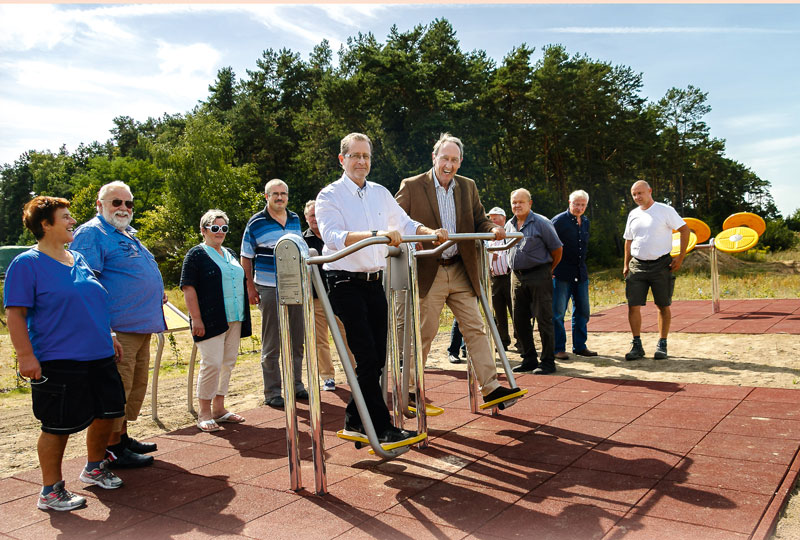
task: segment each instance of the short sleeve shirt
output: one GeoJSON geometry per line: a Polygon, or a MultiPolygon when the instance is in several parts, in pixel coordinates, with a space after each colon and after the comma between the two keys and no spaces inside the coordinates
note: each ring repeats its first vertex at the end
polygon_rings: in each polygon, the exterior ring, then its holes
{"type": "Polygon", "coordinates": [[[81,253],[110,295],[111,326],[116,331],[134,333],[154,333],[163,332],[166,328],[163,312],[163,302],[164,288],[162,278],[154,257],[135,235],[136,230],[129,226],[126,230],[127,236],[108,223],[102,216],[98,215],[82,225],[75,231],[71,249],[81,253]]]}
{"type": "Polygon", "coordinates": [[[646,211],[638,207],[632,210],[629,214],[623,236],[625,240],[631,240],[631,255],[640,260],[655,260],[671,252],[672,248],[672,239],[673,229],[678,229],[686,223],[672,207],[655,201],[646,211]]]}
{"type": "Polygon", "coordinates": [[[27,308],[26,318],[28,333],[35,355],[39,361],[62,360],[88,361],[107,358],[115,354],[110,332],[109,295],[80,253],[73,251],[74,264],[70,267],[46,255],[35,249],[31,249],[17,256],[8,267],[4,287],[4,304],[6,308],[15,306],[27,308]]]}
{"type": "Polygon", "coordinates": [[[219,268],[221,272],[222,288],[226,317],[228,322],[241,321],[245,320],[245,293],[243,281],[244,277],[244,271],[240,264],[230,251],[223,248],[223,255],[221,255],[212,247],[205,244],[201,244],[206,252],[212,260],[219,268]]]}
{"type": "Polygon", "coordinates": [[[247,225],[242,239],[241,250],[241,256],[250,259],[254,259],[255,283],[262,286],[276,287],[276,271],[274,255],[274,249],[279,239],[287,233],[294,233],[300,236],[302,232],[299,216],[294,212],[287,210],[287,219],[284,226],[271,217],[265,206],[264,210],[252,216],[247,225]]]}
{"type": "Polygon", "coordinates": [[[524,237],[509,250],[509,265],[514,271],[526,270],[547,263],[552,263],[553,259],[550,252],[559,248],[562,244],[550,220],[542,215],[529,212],[521,228],[517,228],[517,218],[513,217],[507,221],[504,229],[508,232],[522,232],[524,237]]]}

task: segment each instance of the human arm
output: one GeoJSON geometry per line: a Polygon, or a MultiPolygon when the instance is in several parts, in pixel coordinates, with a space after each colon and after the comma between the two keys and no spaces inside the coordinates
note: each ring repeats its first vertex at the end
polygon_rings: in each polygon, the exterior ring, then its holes
{"type": "Polygon", "coordinates": [[[190,285],[183,285],[181,288],[183,292],[186,306],[191,318],[191,327],[192,335],[200,337],[204,336],[205,330],[200,311],[197,293],[195,287],[190,285]]]}
{"type": "Polygon", "coordinates": [[[112,332],[112,339],[115,355],[115,362],[120,363],[123,359],[124,350],[121,344],[117,339],[115,335],[112,332]]]}
{"type": "Polygon", "coordinates": [[[555,269],[558,265],[562,258],[563,252],[563,246],[549,252],[553,260],[551,268],[551,275],[555,269]]]}
{"type": "Polygon", "coordinates": [[[671,271],[675,272],[679,270],[685,257],[690,235],[689,225],[685,224],[677,230],[680,234],[680,251],[678,255],[672,259],[671,265],[671,271]]]}
{"type": "Polygon", "coordinates": [[[624,257],[623,276],[627,277],[629,270],[629,264],[631,260],[632,255],[631,254],[631,248],[632,240],[626,240],[625,243],[624,253],[624,257]]]}
{"type": "Polygon", "coordinates": [[[11,341],[17,356],[18,364],[18,370],[21,375],[32,380],[37,380],[41,378],[41,367],[39,362],[34,353],[32,344],[28,333],[26,315],[27,317],[27,308],[20,306],[8,306],[6,309],[8,327],[11,341]]]}
{"type": "Polygon", "coordinates": [[[247,287],[248,300],[250,305],[258,305],[260,301],[260,298],[254,282],[253,271],[253,259],[242,256],[240,259],[240,263],[244,271],[247,287]]]}

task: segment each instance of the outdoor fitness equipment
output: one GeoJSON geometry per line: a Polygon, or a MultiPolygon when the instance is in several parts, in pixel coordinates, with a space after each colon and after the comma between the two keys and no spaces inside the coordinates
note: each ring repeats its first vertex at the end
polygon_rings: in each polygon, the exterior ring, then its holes
{"type": "MultiPolygon", "coordinates": [[[[766,225],[762,217],[748,211],[731,214],[723,223],[723,230],[712,239],[709,226],[701,220],[694,218],[683,218],[690,229],[690,239],[685,253],[689,253],[693,249],[710,249],[710,268],[712,287],[712,314],[718,313],[720,309],[719,286],[719,276],[717,256],[717,250],[728,253],[736,253],[745,251],[755,246],[758,242],[759,238],[766,230],[766,225]],[[709,240],[707,244],[697,243],[709,240]]],[[[673,247],[670,255],[675,258],[680,252],[680,232],[673,231],[673,247]]]]}

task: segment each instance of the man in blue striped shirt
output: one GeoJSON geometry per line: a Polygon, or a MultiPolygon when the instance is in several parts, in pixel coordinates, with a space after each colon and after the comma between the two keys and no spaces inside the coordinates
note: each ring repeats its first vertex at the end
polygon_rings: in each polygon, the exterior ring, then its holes
{"type": "MultiPolygon", "coordinates": [[[[286,233],[302,234],[299,215],[287,209],[289,197],[287,184],[279,179],[272,179],[265,186],[266,208],[250,218],[245,229],[241,247],[241,265],[245,272],[250,305],[258,305],[262,315],[262,348],[261,361],[264,387],[265,405],[283,408],[284,400],[281,395],[281,379],[279,363],[280,343],[274,250],[277,241],[286,233]]],[[[294,390],[297,399],[308,399],[308,394],[301,380],[303,352],[304,332],[302,305],[289,305],[289,318],[295,379],[294,390]]]]}

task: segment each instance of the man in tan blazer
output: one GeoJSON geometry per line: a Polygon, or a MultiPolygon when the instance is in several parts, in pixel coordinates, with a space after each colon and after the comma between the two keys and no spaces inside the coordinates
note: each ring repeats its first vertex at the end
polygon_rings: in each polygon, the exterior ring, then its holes
{"type": "MultiPolygon", "coordinates": [[[[479,254],[474,240],[461,242],[445,250],[438,259],[422,258],[418,260],[418,271],[421,317],[422,361],[426,361],[433,340],[438,331],[440,314],[445,303],[449,306],[458,322],[469,352],[484,401],[495,401],[512,395],[520,390],[500,386],[492,352],[483,325],[477,299],[480,289],[479,254]]],[[[505,238],[505,230],[488,220],[473,180],[455,174],[463,161],[463,143],[459,139],[445,132],[435,145],[432,154],[433,168],[425,173],[403,180],[395,198],[403,210],[414,220],[433,229],[443,228],[452,233],[494,232],[496,240],[505,238]]],[[[430,244],[423,249],[434,247],[430,244]]]]}

